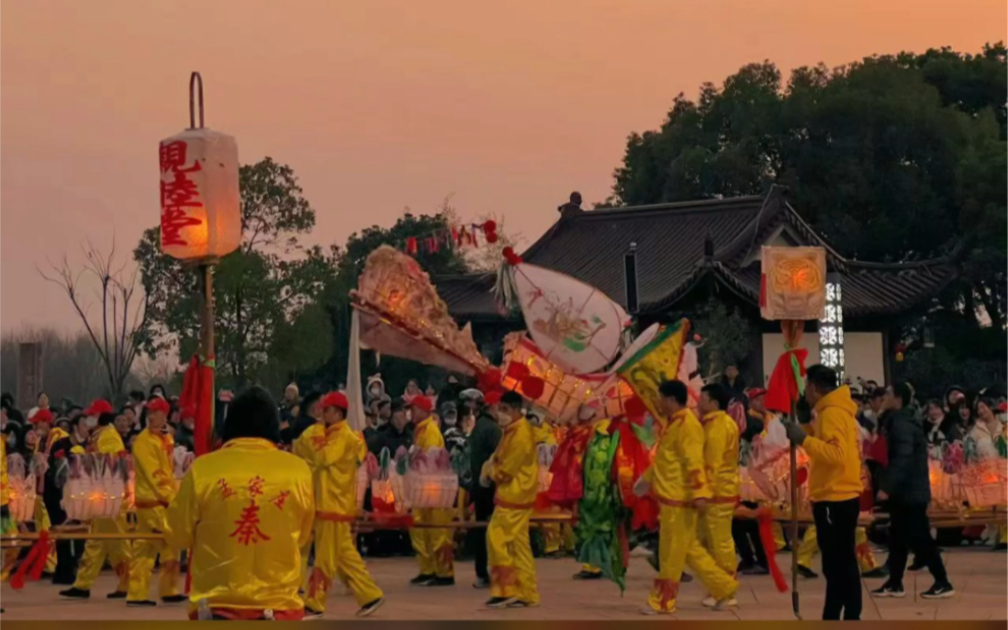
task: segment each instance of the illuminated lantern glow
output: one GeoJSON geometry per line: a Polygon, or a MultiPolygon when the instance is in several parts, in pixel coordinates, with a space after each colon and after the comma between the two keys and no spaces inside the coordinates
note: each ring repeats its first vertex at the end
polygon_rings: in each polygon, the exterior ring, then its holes
{"type": "Polygon", "coordinates": [[[823,316],[819,321],[819,337],[820,363],[835,370],[840,380],[844,380],[845,368],[844,335],[841,285],[839,274],[832,272],[827,275],[825,295],[825,307],[823,316]]]}
{"type": "Polygon", "coordinates": [[[235,139],[227,134],[203,128],[191,129],[161,141],[159,148],[161,213],[160,233],[162,253],[181,260],[198,261],[218,259],[236,250],[241,242],[241,221],[238,150],[235,139]]]}
{"type": "Polygon", "coordinates": [[[20,454],[13,454],[8,457],[9,510],[12,520],[19,523],[33,521],[36,498],[36,476],[29,468],[20,454]]]}
{"type": "Polygon", "coordinates": [[[826,267],[825,250],[820,247],[775,247],[763,246],[761,252],[761,283],[760,300],[761,316],[768,320],[818,320],[824,317],[824,287],[826,280],[826,267]]]}

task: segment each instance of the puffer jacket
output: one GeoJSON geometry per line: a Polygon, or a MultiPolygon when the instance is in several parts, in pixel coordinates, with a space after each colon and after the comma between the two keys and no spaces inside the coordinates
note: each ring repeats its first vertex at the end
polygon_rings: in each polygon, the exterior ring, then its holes
{"type": "Polygon", "coordinates": [[[881,425],[886,427],[886,438],[888,446],[888,465],[882,475],[881,488],[894,503],[909,504],[928,504],[931,499],[928,462],[928,444],[922,420],[906,408],[887,412],[883,417],[881,425]]]}

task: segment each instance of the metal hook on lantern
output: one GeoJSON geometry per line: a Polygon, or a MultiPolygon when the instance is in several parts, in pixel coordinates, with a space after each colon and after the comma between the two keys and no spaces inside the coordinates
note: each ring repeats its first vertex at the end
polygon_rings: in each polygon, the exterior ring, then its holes
{"type": "Polygon", "coordinates": [[[202,78],[199,72],[194,71],[191,75],[189,87],[189,101],[190,129],[196,129],[195,122],[195,89],[198,83],[199,93],[198,103],[199,107],[199,129],[204,128],[204,94],[202,78]]]}

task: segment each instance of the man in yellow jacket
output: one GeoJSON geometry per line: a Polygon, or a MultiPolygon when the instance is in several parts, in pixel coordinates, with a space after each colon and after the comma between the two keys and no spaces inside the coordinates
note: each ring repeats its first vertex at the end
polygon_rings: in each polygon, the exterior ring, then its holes
{"type": "MultiPolygon", "coordinates": [[[[125,598],[127,594],[131,548],[128,540],[108,540],[90,539],[86,543],[74,585],[70,589],[60,592],[60,596],[68,598],[86,599],[90,598],[90,590],[107,557],[119,578],[118,586],[115,591],[107,595],[108,600],[125,598]]],[[[121,438],[114,425],[115,414],[110,403],[100,399],[95,401],[83,412],[87,418],[97,418],[98,429],[91,439],[91,450],[96,453],[107,456],[107,465],[111,465],[117,460],[127,454],[121,438]]],[[[121,512],[115,519],[95,519],[90,526],[90,533],[123,535],[127,530],[125,501],[121,512]]]]}
{"type": "MultiPolygon", "coordinates": [[[[706,509],[699,517],[699,525],[705,546],[719,567],[726,573],[734,577],[736,573],[736,551],[731,532],[734,511],[739,499],[739,438],[738,425],[725,411],[730,401],[731,393],[721,384],[715,383],[702,387],[698,408],[703,415],[701,421],[704,431],[704,451],[705,473],[712,494],[706,509]]],[[[711,595],[703,600],[703,606],[714,607],[719,601],[711,595]]],[[[733,597],[724,603],[729,606],[736,606],[737,602],[733,597]]]]}
{"type": "Polygon", "coordinates": [[[641,610],[645,614],[670,614],[675,612],[679,585],[684,567],[688,564],[717,602],[714,608],[720,608],[734,597],[739,584],[730,573],[721,568],[697,540],[698,516],[709,508],[713,493],[705,472],[703,427],[687,406],[689,393],[686,385],[680,381],[662,382],[659,390],[669,415],[668,419],[660,418],[660,437],[652,466],[636,484],[635,493],[644,494],[649,491],[660,506],[659,573],[648,598],[648,606],[641,610]]]}
{"type": "MultiPolygon", "coordinates": [[[[409,582],[414,585],[427,586],[454,586],[453,543],[450,529],[427,529],[415,528],[410,530],[410,537],[420,565],[420,574],[409,582]]],[[[414,424],[414,447],[422,451],[437,448],[444,449],[445,445],[441,431],[432,415],[433,402],[424,395],[416,395],[411,400],[411,417],[414,424]]],[[[448,509],[424,508],[413,510],[414,522],[418,524],[437,525],[450,523],[454,510],[448,509]]]]}
{"type": "MultiPolygon", "coordinates": [[[[137,515],[137,534],[161,533],[165,532],[165,512],[175,494],[174,466],[172,458],[174,447],[172,436],[166,432],[167,416],[171,407],[161,396],[154,396],[146,403],[148,426],[136,437],[133,448],[133,462],[135,474],[135,500],[137,515]]],[[[156,558],[160,555],[159,595],[163,603],[179,603],[187,599],[179,593],[178,582],[180,572],[179,549],[162,540],[136,540],[130,565],[127,606],[153,606],[157,603],[149,599],[149,588],[156,558]]]]}
{"type": "Polygon", "coordinates": [[[791,443],[803,447],[810,460],[808,487],[826,584],[826,594],[823,612],[823,620],[859,620],[862,607],[862,597],[855,536],[860,508],[859,498],[863,490],[861,475],[860,431],[854,414],[857,408],[847,386],[839,386],[836,371],[821,365],[813,365],[807,371],[805,399],[812,406],[814,417],[811,423],[811,434],[807,435],[802,426],[792,422],[784,423],[791,443]]]}
{"type": "Polygon", "coordinates": [[[315,564],[309,583],[305,607],[307,616],[316,617],[324,614],[326,596],[334,578],[340,577],[354,594],[359,607],[358,616],[369,616],[384,603],[383,594],[371,578],[356,547],[356,536],[352,529],[357,513],[357,471],[367,454],[367,446],[361,433],[352,429],[347,423],[346,414],[349,406],[346,396],[338,391],[325,395],[322,400],[323,428],[320,434],[310,438],[307,460],[313,475],[316,509],[314,530],[315,552],[315,564]]]}
{"type": "Polygon", "coordinates": [[[300,552],[310,539],[315,510],[311,473],[304,461],[275,447],[280,438],[279,413],[270,395],[262,388],[252,388],[232,400],[222,432],[223,448],[197,458],[182,481],[179,491],[167,511],[166,541],[170,549],[191,548],[189,611],[190,619],[251,620],[301,620],[304,616],[304,604],[297,592],[301,584],[300,552]]]}
{"type": "Polygon", "coordinates": [[[539,606],[539,601],[534,562],[529,539],[529,520],[534,509],[538,486],[538,456],[535,430],[522,413],[522,396],[513,391],[503,394],[498,409],[498,418],[503,430],[502,438],[492,457],[484,466],[480,481],[485,487],[496,483],[495,509],[487,530],[487,540],[491,581],[491,597],[485,604],[491,608],[511,607],[522,608],[539,606]]]}

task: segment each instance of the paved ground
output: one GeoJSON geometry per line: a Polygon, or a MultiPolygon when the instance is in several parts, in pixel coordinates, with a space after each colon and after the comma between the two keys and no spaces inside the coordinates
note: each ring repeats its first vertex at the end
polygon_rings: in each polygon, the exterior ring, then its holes
{"type": "MultiPolygon", "coordinates": [[[[443,620],[562,620],[637,619],[654,574],[644,559],[633,558],[629,570],[627,591],[622,599],[616,586],[608,582],[575,582],[570,579],[577,565],[571,560],[539,560],[537,566],[542,603],[538,609],[493,611],[480,609],[489,592],[471,589],[472,564],[458,564],[458,584],[453,588],[412,588],[405,583],[417,572],[411,558],[373,560],[368,563],[376,582],[386,590],[387,603],[374,619],[443,620]]],[[[962,548],[944,554],[957,594],[954,598],[937,602],[920,600],[913,595],[928,588],[932,582],[927,572],[906,574],[907,596],[904,600],[872,600],[865,594],[863,619],[903,620],[1006,620],[1007,554],[993,552],[988,548],[962,548]]],[[[0,591],[0,601],[5,609],[4,620],[168,620],[185,618],[183,606],[161,606],[152,610],[127,609],[122,603],[109,603],[101,597],[113,586],[113,576],[106,571],[99,579],[93,600],[82,602],[61,600],[51,584],[31,583],[20,593],[12,591],[6,583],[0,591]]],[[[696,581],[682,586],[678,618],[716,620],[739,619],[760,620],[791,619],[790,594],[776,592],[769,577],[743,578],[737,611],[711,612],[701,607],[702,588],[696,581]]],[[[799,584],[804,618],[819,619],[823,598],[823,580],[804,580],[799,584]]],[[[339,585],[330,595],[328,619],[351,619],[357,606],[339,585]]],[[[778,555],[781,568],[787,573],[790,555],[778,555]]],[[[867,589],[879,586],[878,580],[866,582],[867,589]]]]}

